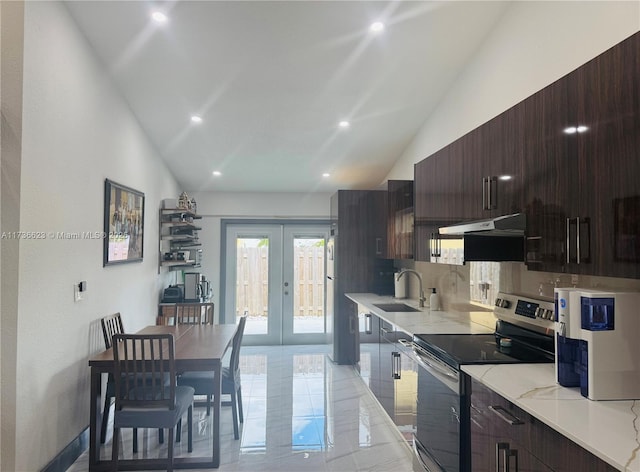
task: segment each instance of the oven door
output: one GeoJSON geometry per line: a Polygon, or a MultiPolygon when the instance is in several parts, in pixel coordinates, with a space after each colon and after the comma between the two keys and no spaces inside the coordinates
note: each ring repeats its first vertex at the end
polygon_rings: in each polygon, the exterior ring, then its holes
{"type": "Polygon", "coordinates": [[[464,376],[458,371],[419,347],[413,345],[413,356],[420,367],[418,371],[417,424],[414,442],[414,449],[419,460],[426,471],[433,472],[465,472],[469,470],[467,448],[463,446],[468,437],[466,398],[464,384],[464,376]]]}

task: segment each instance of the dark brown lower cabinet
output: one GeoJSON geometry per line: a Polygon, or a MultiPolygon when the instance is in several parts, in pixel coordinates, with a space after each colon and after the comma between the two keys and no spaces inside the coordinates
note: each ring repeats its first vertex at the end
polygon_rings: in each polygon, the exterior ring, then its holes
{"type": "Polygon", "coordinates": [[[477,381],[473,380],[471,398],[471,451],[473,472],[573,472],[577,471],[606,472],[617,470],[553,429],[538,420],[477,381]]]}

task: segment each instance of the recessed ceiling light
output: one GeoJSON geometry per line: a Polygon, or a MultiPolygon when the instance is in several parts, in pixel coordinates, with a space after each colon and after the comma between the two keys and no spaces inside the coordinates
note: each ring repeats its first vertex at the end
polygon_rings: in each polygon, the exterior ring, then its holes
{"type": "Polygon", "coordinates": [[[331,177],[330,176],[330,174],[328,173],[324,173],[321,175],[325,178],[331,177]]]}
{"type": "Polygon", "coordinates": [[[506,181],[513,179],[511,175],[501,175],[500,177],[499,175],[499,180],[506,181]]]}
{"type": "Polygon", "coordinates": [[[582,133],[587,131],[588,129],[588,127],[583,125],[581,125],[576,128],[576,129],[578,133],[582,133]]]}
{"type": "Polygon", "coordinates": [[[166,14],[162,12],[158,11],[154,11],[151,16],[154,21],[161,24],[167,22],[168,18],[166,14]]]}
{"type": "Polygon", "coordinates": [[[198,124],[202,123],[202,119],[201,117],[197,115],[193,115],[192,117],[191,115],[191,121],[198,124]]]}
{"type": "Polygon", "coordinates": [[[383,31],[385,27],[383,23],[381,22],[374,22],[370,27],[370,31],[377,33],[383,31]]]}
{"type": "Polygon", "coordinates": [[[219,171],[213,171],[213,175],[216,176],[220,176],[223,174],[219,171]]]}
{"type": "Polygon", "coordinates": [[[341,121],[339,122],[339,126],[342,128],[347,128],[351,125],[350,124],[349,122],[345,120],[346,121],[341,121]]]}
{"type": "Polygon", "coordinates": [[[577,128],[572,126],[573,127],[568,127],[563,130],[565,134],[575,134],[577,132],[577,128]]]}

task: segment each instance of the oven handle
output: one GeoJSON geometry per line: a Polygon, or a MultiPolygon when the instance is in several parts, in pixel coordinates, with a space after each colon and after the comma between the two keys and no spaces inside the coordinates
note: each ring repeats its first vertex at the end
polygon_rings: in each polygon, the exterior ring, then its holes
{"type": "Polygon", "coordinates": [[[416,360],[423,365],[432,369],[438,373],[450,379],[455,381],[459,381],[459,377],[458,372],[445,365],[440,361],[422,349],[414,345],[413,347],[413,351],[416,357],[416,360]]]}
{"type": "Polygon", "coordinates": [[[417,439],[414,433],[413,440],[413,448],[414,454],[420,464],[426,472],[445,472],[445,470],[436,462],[428,451],[417,439]]]}

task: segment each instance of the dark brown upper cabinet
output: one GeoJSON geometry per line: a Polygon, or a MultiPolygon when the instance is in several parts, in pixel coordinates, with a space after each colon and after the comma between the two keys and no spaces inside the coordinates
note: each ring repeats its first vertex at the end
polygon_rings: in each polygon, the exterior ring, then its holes
{"type": "Polygon", "coordinates": [[[640,34],[636,34],[526,100],[524,110],[527,121],[525,156],[527,183],[527,264],[529,269],[617,277],[640,277],[640,93],[640,34]]]}
{"type": "Polygon", "coordinates": [[[429,261],[429,236],[437,232],[438,227],[467,220],[487,218],[525,211],[527,218],[526,245],[526,265],[533,270],[607,276],[640,278],[640,86],[640,33],[637,33],[554,83],[415,165],[415,216],[416,260],[429,261]]]}

